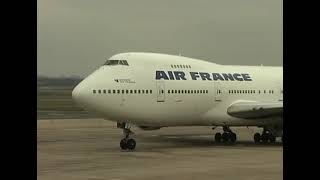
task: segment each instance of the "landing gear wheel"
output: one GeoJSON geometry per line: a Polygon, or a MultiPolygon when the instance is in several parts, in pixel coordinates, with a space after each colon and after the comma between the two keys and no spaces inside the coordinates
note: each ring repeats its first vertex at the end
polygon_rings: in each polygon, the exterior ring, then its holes
{"type": "Polygon", "coordinates": [[[136,145],[136,141],[133,139],[128,139],[127,141],[127,145],[126,143],[128,149],[132,150],[135,149],[136,145]]]}
{"type": "Polygon", "coordinates": [[[221,133],[216,133],[215,136],[215,142],[219,142],[220,143],[222,139],[222,137],[221,133]]]}
{"type": "Polygon", "coordinates": [[[231,132],[229,135],[230,141],[233,143],[235,143],[237,139],[237,137],[235,133],[231,132]]]}
{"type": "Polygon", "coordinates": [[[120,142],[120,146],[122,150],[126,150],[128,148],[127,145],[127,140],[126,139],[122,139],[120,142]]]}
{"type": "Polygon", "coordinates": [[[255,143],[259,143],[261,139],[261,137],[260,133],[255,133],[254,136],[254,141],[255,143]]]}
{"type": "Polygon", "coordinates": [[[275,143],[276,139],[276,137],[272,135],[270,135],[269,140],[271,143],[275,143]]]}
{"type": "Polygon", "coordinates": [[[222,134],[222,141],[224,142],[228,142],[229,138],[229,134],[225,132],[222,134]]]}
{"type": "Polygon", "coordinates": [[[270,135],[266,134],[262,134],[261,139],[263,143],[267,143],[269,138],[268,136],[270,135]]]}

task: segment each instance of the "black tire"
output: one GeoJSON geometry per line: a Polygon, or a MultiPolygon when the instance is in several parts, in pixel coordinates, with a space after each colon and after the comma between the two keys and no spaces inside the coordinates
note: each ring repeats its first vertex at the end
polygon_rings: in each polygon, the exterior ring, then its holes
{"type": "Polygon", "coordinates": [[[270,135],[269,140],[271,143],[275,143],[276,141],[276,137],[272,135],[270,135]]]}
{"type": "Polygon", "coordinates": [[[230,141],[233,143],[235,143],[237,139],[237,135],[235,133],[231,132],[229,135],[230,141]]]}
{"type": "Polygon", "coordinates": [[[229,138],[229,134],[224,132],[222,135],[222,141],[224,142],[228,142],[229,138]]]}
{"type": "Polygon", "coordinates": [[[222,137],[221,133],[216,133],[215,136],[215,142],[221,142],[222,138],[222,137]]]}
{"type": "Polygon", "coordinates": [[[133,139],[128,139],[127,142],[127,148],[131,150],[135,149],[136,145],[136,141],[133,139]]]}
{"type": "Polygon", "coordinates": [[[122,139],[120,142],[120,146],[122,150],[126,150],[128,148],[127,145],[127,140],[126,139],[122,139]]]}
{"type": "Polygon", "coordinates": [[[269,135],[267,134],[262,134],[261,137],[261,139],[263,143],[267,143],[269,139],[269,135]]]}
{"type": "Polygon", "coordinates": [[[254,136],[254,141],[255,143],[259,143],[261,141],[261,137],[260,133],[255,133],[254,136]]]}

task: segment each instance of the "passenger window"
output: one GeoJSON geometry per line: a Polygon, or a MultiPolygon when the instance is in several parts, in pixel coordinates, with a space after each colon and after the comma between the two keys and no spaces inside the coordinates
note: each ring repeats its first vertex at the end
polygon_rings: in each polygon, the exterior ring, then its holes
{"type": "MultiPolygon", "coordinates": [[[[152,90],[150,90],[150,94],[152,94],[152,90]]],[[[163,93],[164,93],[164,92],[163,91],[163,93]]]]}
{"type": "Polygon", "coordinates": [[[120,94],[120,90],[117,90],[117,93],[120,94]]]}
{"type": "Polygon", "coordinates": [[[187,93],[190,94],[190,90],[188,90],[187,93]]]}
{"type": "Polygon", "coordinates": [[[106,90],[103,90],[103,93],[106,94],[106,90]]]}
{"type": "Polygon", "coordinates": [[[175,94],[177,94],[177,90],[175,90],[175,94]]]}
{"type": "Polygon", "coordinates": [[[206,93],[208,93],[208,90],[206,90],[206,93]]]}
{"type": "Polygon", "coordinates": [[[178,94],[180,94],[180,90],[178,90],[178,94]]]}
{"type": "Polygon", "coordinates": [[[170,90],[168,90],[168,94],[170,94],[170,90]]]}
{"type": "Polygon", "coordinates": [[[111,94],[111,90],[108,90],[108,94],[111,94]]]}
{"type": "Polygon", "coordinates": [[[142,94],[144,94],[144,90],[142,90],[142,94]]]}
{"type": "Polygon", "coordinates": [[[124,92],[126,91],[122,90],[122,94],[126,93],[124,92]]]}
{"type": "Polygon", "coordinates": [[[101,90],[98,90],[99,95],[101,92],[101,90]]]}
{"type": "Polygon", "coordinates": [[[96,92],[96,90],[93,90],[94,95],[96,92]]]}
{"type": "Polygon", "coordinates": [[[148,94],[148,90],[144,91],[147,93],[145,94],[148,94]]]}
{"type": "Polygon", "coordinates": [[[130,94],[134,93],[133,92],[133,90],[130,90],[130,94]]]}
{"type": "Polygon", "coordinates": [[[184,92],[182,89],[181,91],[182,95],[184,92]]]}
{"type": "Polygon", "coordinates": [[[176,65],[174,65],[174,68],[176,68],[176,65]]]}
{"type": "Polygon", "coordinates": [[[129,90],[126,90],[126,94],[130,93],[129,92],[129,90]]]}
{"type": "Polygon", "coordinates": [[[171,68],[173,68],[173,65],[171,65],[171,68]]]}
{"type": "Polygon", "coordinates": [[[134,94],[138,93],[137,92],[137,90],[134,90],[134,94]]]}
{"type": "Polygon", "coordinates": [[[138,90],[138,94],[142,93],[141,92],[141,90],[138,90]]]}
{"type": "Polygon", "coordinates": [[[113,90],[113,94],[117,93],[116,92],[116,90],[113,90]]]}

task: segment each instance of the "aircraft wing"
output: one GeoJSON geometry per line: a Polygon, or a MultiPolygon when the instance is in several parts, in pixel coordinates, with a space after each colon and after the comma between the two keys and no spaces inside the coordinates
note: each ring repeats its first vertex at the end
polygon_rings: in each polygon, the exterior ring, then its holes
{"type": "Polygon", "coordinates": [[[265,118],[279,116],[283,116],[283,103],[282,101],[276,102],[259,102],[243,101],[239,101],[229,106],[227,110],[227,113],[231,116],[239,118],[252,119],[261,118],[265,118]]]}

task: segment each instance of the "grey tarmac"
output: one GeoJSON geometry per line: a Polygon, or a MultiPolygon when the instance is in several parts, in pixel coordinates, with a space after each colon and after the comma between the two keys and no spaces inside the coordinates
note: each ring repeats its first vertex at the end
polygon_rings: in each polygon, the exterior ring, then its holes
{"type": "Polygon", "coordinates": [[[197,179],[258,180],[274,180],[283,179],[283,148],[278,138],[276,144],[254,144],[252,135],[262,129],[250,127],[249,128],[243,127],[231,128],[238,136],[237,144],[231,145],[216,144],[213,140],[214,133],[223,130],[217,127],[214,131],[209,127],[171,127],[153,131],[144,131],[134,127],[132,129],[135,133],[133,136],[137,142],[137,148],[133,151],[125,151],[120,149],[119,144],[122,137],[122,130],[117,128],[114,122],[101,119],[50,119],[50,120],[37,120],[37,176],[39,180],[56,180],[60,179],[77,180],[122,180],[126,179],[141,180],[168,179],[181,179],[186,180],[197,179]]]}

